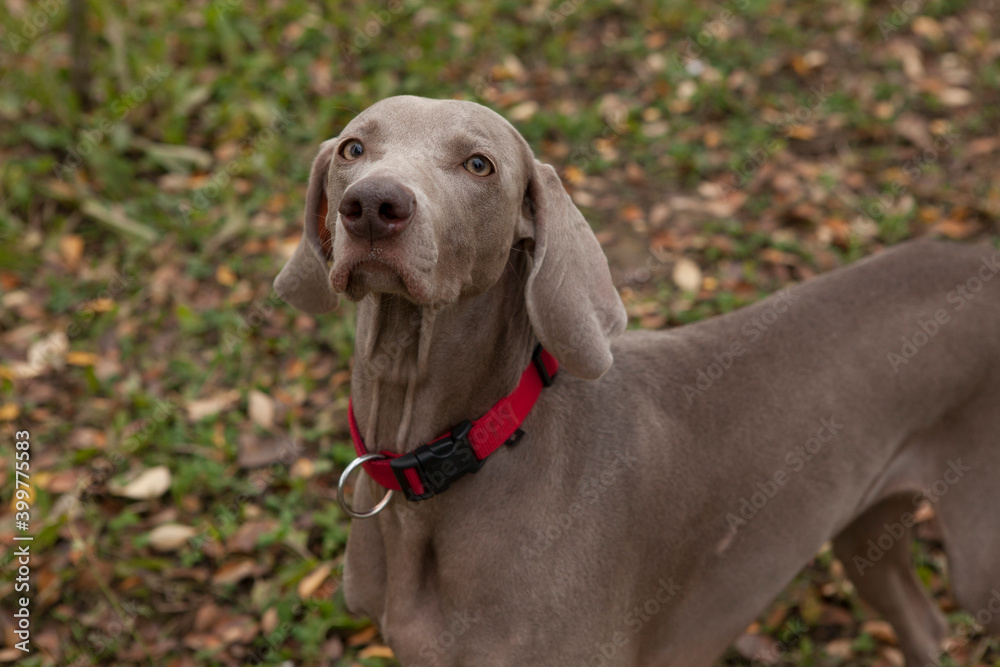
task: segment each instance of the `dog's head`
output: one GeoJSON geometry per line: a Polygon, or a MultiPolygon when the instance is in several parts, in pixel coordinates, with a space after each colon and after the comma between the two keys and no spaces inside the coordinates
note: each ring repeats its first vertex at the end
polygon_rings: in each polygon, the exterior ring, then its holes
{"type": "Polygon", "coordinates": [[[338,293],[355,302],[370,293],[397,293],[425,308],[446,308],[489,289],[499,280],[513,246],[524,241],[533,261],[524,289],[529,318],[541,343],[572,373],[589,379],[601,376],[612,363],[607,337],[624,329],[626,317],[602,251],[587,223],[565,192],[554,169],[535,160],[527,143],[503,117],[473,102],[400,96],[383,100],[356,116],[336,138],[324,142],[313,164],[306,197],[305,232],[299,247],[275,281],[275,290],[289,304],[309,313],[326,313],[336,306],[338,293]]]}

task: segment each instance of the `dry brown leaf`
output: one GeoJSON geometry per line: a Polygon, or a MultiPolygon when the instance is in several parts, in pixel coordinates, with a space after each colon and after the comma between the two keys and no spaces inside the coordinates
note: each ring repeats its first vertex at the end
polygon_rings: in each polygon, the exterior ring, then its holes
{"type": "Polygon", "coordinates": [[[248,399],[248,412],[251,419],[259,426],[268,430],[272,429],[274,425],[274,417],[275,413],[273,401],[270,396],[258,390],[254,389],[249,392],[248,399]]]}
{"type": "Polygon", "coordinates": [[[849,638],[838,638],[827,643],[823,648],[826,654],[832,657],[847,661],[852,657],[853,653],[852,644],[853,646],[853,640],[849,638]]]}
{"type": "Polygon", "coordinates": [[[79,267],[84,248],[84,241],[82,237],[78,235],[72,234],[64,236],[59,239],[59,251],[65,265],[68,270],[75,273],[79,267]]]}
{"type": "Polygon", "coordinates": [[[270,606],[263,614],[260,623],[262,632],[265,634],[270,634],[278,627],[279,621],[279,616],[276,608],[270,606]]]}
{"type": "MultiPolygon", "coordinates": [[[[905,657],[899,649],[892,647],[881,647],[879,652],[886,664],[885,667],[905,667],[905,657]]],[[[977,665],[977,667],[987,667],[984,665],[977,665]]]]}
{"type": "Polygon", "coordinates": [[[226,618],[212,629],[214,632],[224,644],[230,644],[237,643],[246,644],[251,642],[259,635],[259,625],[250,617],[246,615],[239,615],[226,618]]]}
{"type": "Polygon", "coordinates": [[[787,129],[787,135],[792,138],[802,140],[812,140],[816,135],[816,130],[814,126],[808,125],[794,124],[796,125],[790,125],[787,129]]]}
{"type": "Polygon", "coordinates": [[[931,230],[953,239],[963,239],[973,235],[978,231],[978,224],[973,221],[963,221],[952,219],[945,219],[934,225],[931,230]]]}
{"type": "Polygon", "coordinates": [[[702,272],[695,262],[687,258],[680,258],[675,265],[672,274],[672,280],[682,291],[695,292],[700,289],[702,282],[702,272]]]}
{"type": "Polygon", "coordinates": [[[69,469],[53,473],[49,478],[43,487],[37,476],[36,481],[43,488],[50,493],[57,494],[67,493],[75,489],[82,473],[76,469],[69,469]]]}
{"type": "Polygon", "coordinates": [[[188,402],[187,407],[188,416],[193,421],[198,421],[206,417],[214,415],[221,411],[230,407],[238,401],[240,396],[239,391],[235,390],[226,390],[208,398],[196,399],[188,402]]]}
{"type": "Polygon", "coordinates": [[[157,551],[166,552],[174,551],[184,545],[188,540],[196,535],[198,531],[194,527],[170,523],[158,526],[149,533],[149,542],[151,547],[157,551]]]}
{"type": "Polygon", "coordinates": [[[377,629],[373,626],[368,626],[351,635],[348,639],[348,646],[353,647],[369,643],[374,639],[377,634],[377,629]]]}
{"type": "Polygon", "coordinates": [[[540,107],[536,101],[528,100],[517,105],[508,112],[509,119],[514,122],[523,122],[531,119],[537,113],[540,107]]]}
{"type": "Polygon", "coordinates": [[[251,554],[256,551],[260,537],[274,530],[277,525],[277,521],[272,519],[266,520],[250,521],[241,525],[234,534],[229,537],[227,541],[227,549],[233,553],[242,553],[251,554]]]}
{"type": "Polygon", "coordinates": [[[372,645],[359,652],[358,656],[361,660],[376,658],[393,659],[395,656],[391,648],[383,645],[372,645]]]}
{"type": "Polygon", "coordinates": [[[922,148],[929,148],[933,146],[933,141],[927,125],[926,119],[912,112],[904,112],[893,122],[893,127],[897,134],[903,137],[916,146],[922,148]]]}
{"type": "Polygon", "coordinates": [[[296,460],[291,467],[289,472],[291,477],[297,479],[307,479],[312,477],[315,473],[315,464],[311,459],[303,457],[296,460]]]}
{"type": "Polygon", "coordinates": [[[944,105],[950,107],[958,107],[965,106],[973,102],[974,98],[971,92],[967,89],[955,87],[951,87],[941,90],[938,94],[938,99],[944,105]]]}
{"type": "Polygon", "coordinates": [[[66,363],[73,366],[83,367],[92,366],[97,363],[99,359],[97,355],[91,352],[81,351],[69,351],[66,356],[66,363]]]}
{"type": "Polygon", "coordinates": [[[160,497],[169,489],[171,482],[171,474],[167,466],[157,466],[143,471],[130,482],[123,485],[113,483],[109,485],[109,490],[113,495],[138,500],[146,500],[160,497]]]}
{"type": "Polygon", "coordinates": [[[891,645],[896,645],[898,641],[895,631],[889,623],[883,620],[873,619],[863,623],[861,627],[861,631],[870,635],[881,642],[891,645]]]}
{"type": "Polygon", "coordinates": [[[234,584],[245,578],[252,576],[255,571],[255,566],[253,561],[248,559],[242,559],[236,561],[227,563],[214,573],[212,577],[212,583],[217,585],[234,584]]]}
{"type": "Polygon", "coordinates": [[[219,284],[229,287],[233,286],[238,280],[234,272],[225,264],[219,264],[216,270],[216,279],[219,284]]]}
{"type": "Polygon", "coordinates": [[[926,38],[932,41],[940,41],[945,37],[940,23],[933,18],[925,15],[921,15],[914,18],[912,24],[912,29],[913,33],[926,38]]]}
{"type": "Polygon", "coordinates": [[[324,562],[303,578],[298,584],[297,589],[299,597],[304,599],[310,597],[316,591],[331,572],[333,568],[333,562],[324,562]]]}

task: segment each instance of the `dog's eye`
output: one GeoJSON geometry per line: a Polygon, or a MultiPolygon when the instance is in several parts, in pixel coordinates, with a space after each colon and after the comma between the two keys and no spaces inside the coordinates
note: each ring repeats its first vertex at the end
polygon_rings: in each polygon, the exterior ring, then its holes
{"type": "Polygon", "coordinates": [[[486,176],[493,172],[493,168],[492,164],[488,159],[481,155],[474,155],[467,160],[463,166],[471,173],[478,176],[486,176]]]}
{"type": "Polygon", "coordinates": [[[354,160],[361,156],[364,152],[364,148],[360,141],[355,140],[351,140],[344,145],[341,150],[341,155],[348,160],[354,160]]]}

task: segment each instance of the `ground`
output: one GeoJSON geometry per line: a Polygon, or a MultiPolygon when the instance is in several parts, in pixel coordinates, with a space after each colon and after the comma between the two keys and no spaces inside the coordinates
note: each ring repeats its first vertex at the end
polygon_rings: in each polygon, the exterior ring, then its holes
{"type": "MultiPolygon", "coordinates": [[[[0,53],[0,438],[2,598],[16,600],[15,536],[30,535],[31,653],[25,657],[6,613],[0,660],[25,665],[394,665],[368,620],[347,615],[338,584],[349,523],[335,505],[335,479],[352,456],[345,418],[353,343],[353,310],[313,319],[278,301],[270,283],[297,240],[308,166],[318,146],[362,108],[389,94],[466,98],[489,105],[516,123],[541,159],[554,165],[606,248],[632,327],[672,327],[727,311],[911,237],[942,237],[998,246],[1000,203],[1000,2],[987,0],[639,2],[599,0],[459,3],[206,0],[133,3],[4,0],[0,53]],[[30,480],[18,499],[14,451],[26,430],[30,480]],[[27,532],[14,526],[18,500],[30,508],[27,532]]],[[[808,566],[726,655],[724,665],[899,665],[892,631],[859,601],[827,548],[808,566]]],[[[922,512],[915,561],[921,577],[950,614],[955,664],[1000,665],[1000,653],[953,604],[932,508],[922,512]]]]}

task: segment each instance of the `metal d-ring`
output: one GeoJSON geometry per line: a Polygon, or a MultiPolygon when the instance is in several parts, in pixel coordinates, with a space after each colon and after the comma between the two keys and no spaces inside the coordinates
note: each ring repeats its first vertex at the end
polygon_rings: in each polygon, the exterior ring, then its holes
{"type": "Polygon", "coordinates": [[[373,517],[383,510],[388,504],[392,497],[394,490],[389,490],[382,500],[372,508],[365,512],[357,512],[352,508],[348,506],[345,500],[344,490],[345,484],[350,474],[360,465],[370,460],[387,458],[383,455],[378,453],[367,453],[355,459],[345,468],[340,477],[337,489],[337,496],[338,504],[345,513],[351,517],[357,519],[361,519],[373,517]]]}

